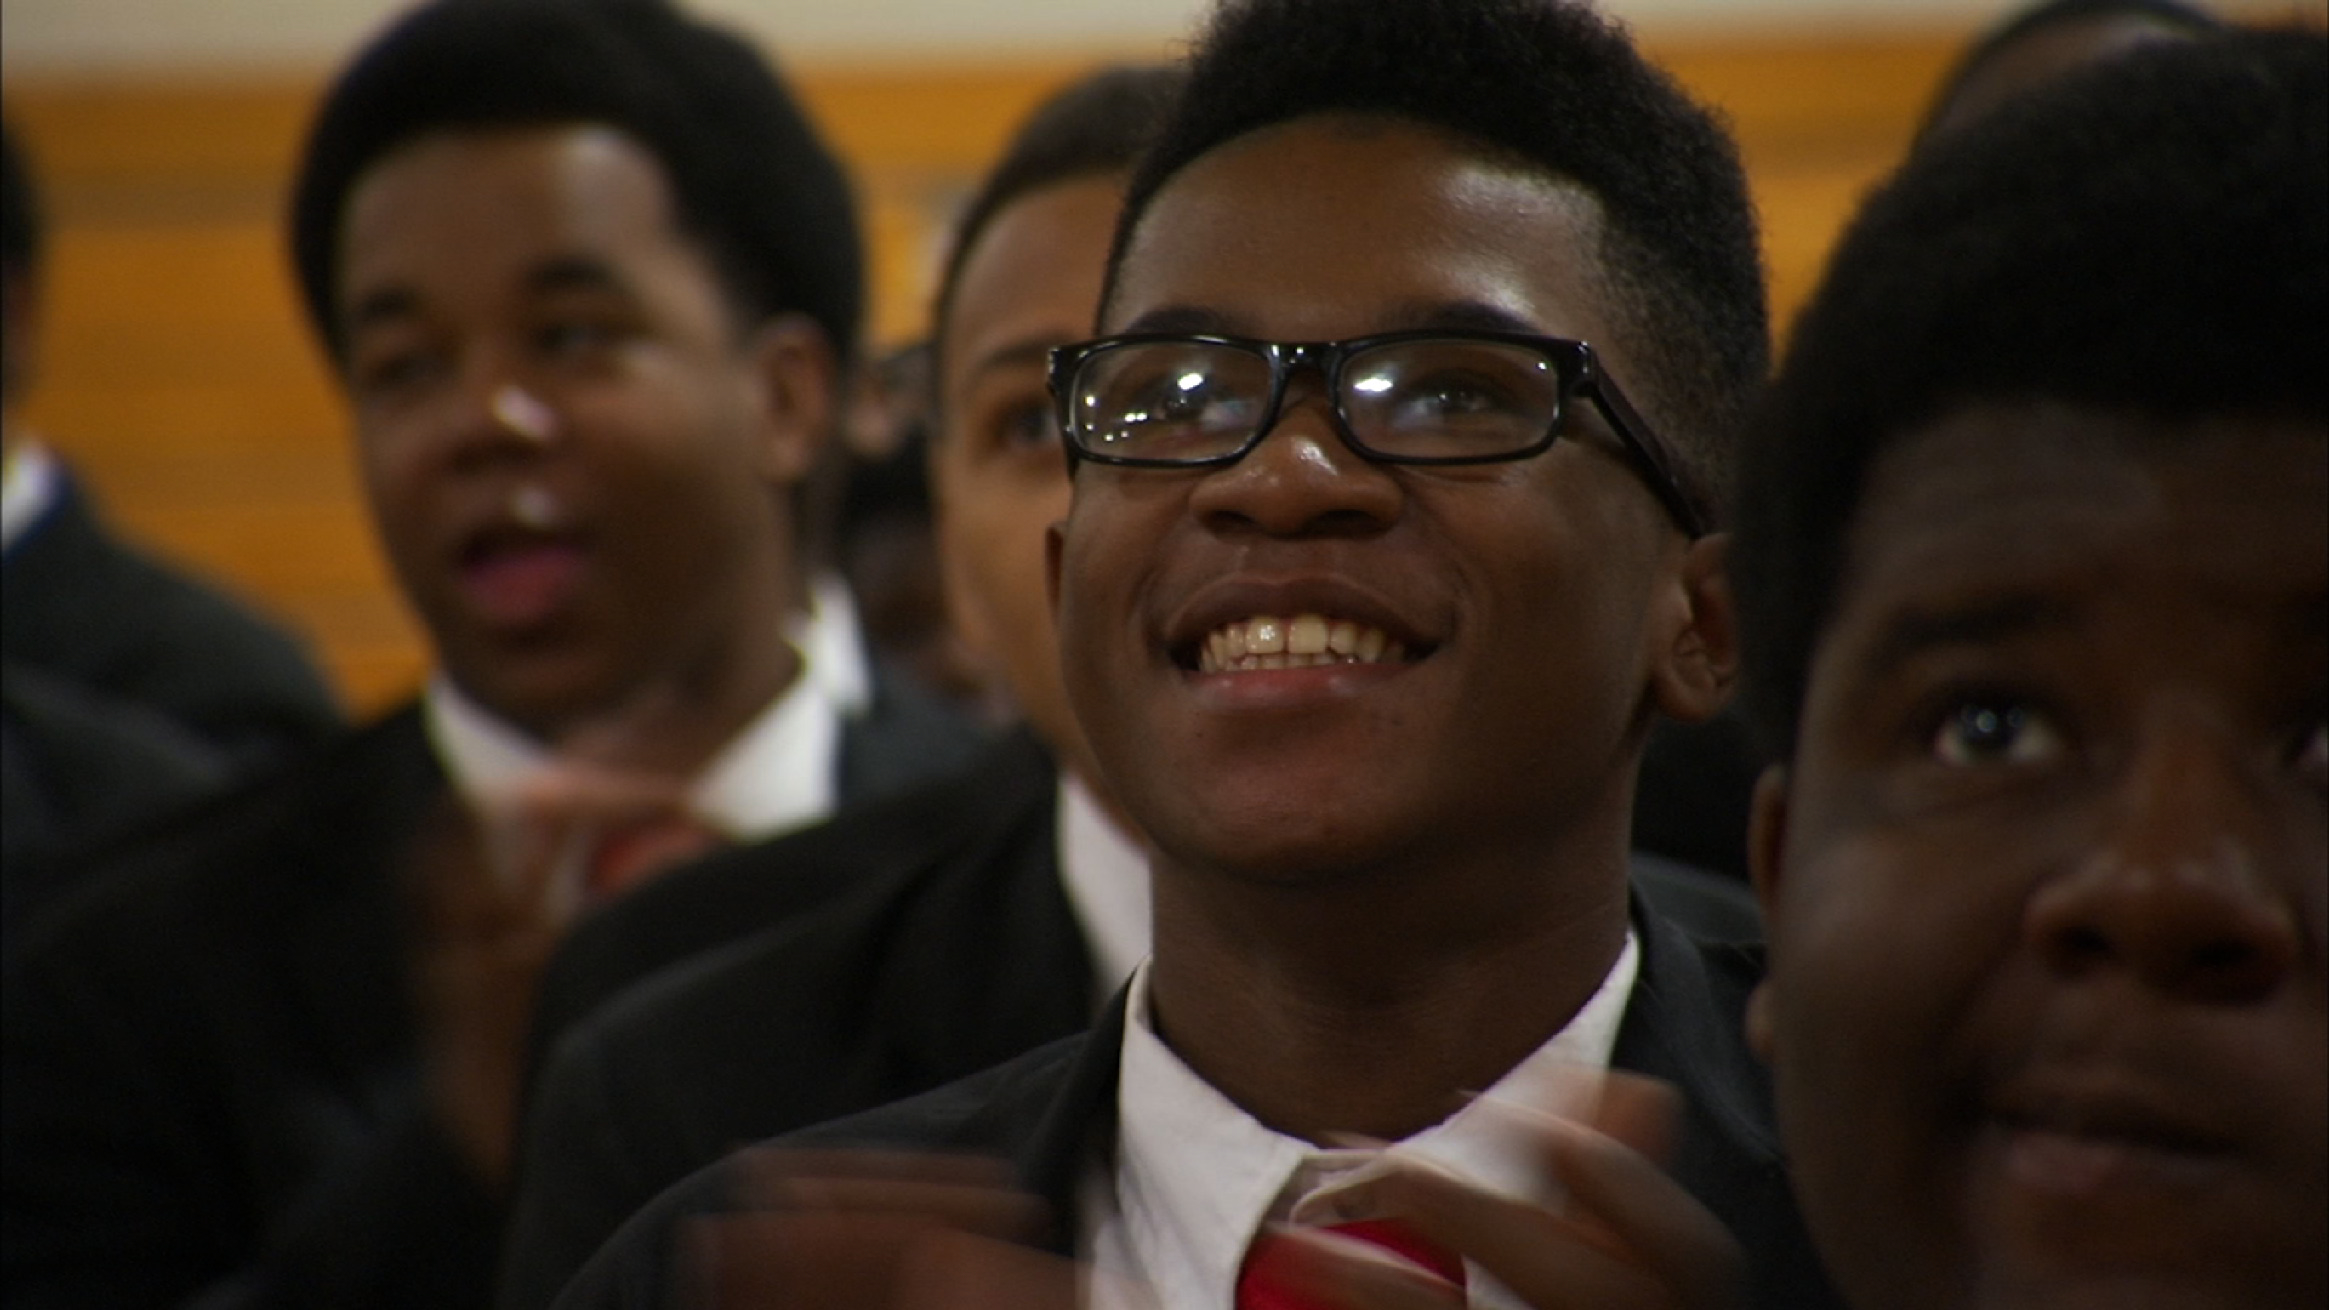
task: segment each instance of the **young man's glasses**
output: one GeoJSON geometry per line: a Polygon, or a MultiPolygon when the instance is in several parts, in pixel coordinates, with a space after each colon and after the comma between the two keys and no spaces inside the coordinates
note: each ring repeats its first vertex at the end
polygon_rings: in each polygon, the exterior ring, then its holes
{"type": "Polygon", "coordinates": [[[1049,377],[1070,459],[1133,467],[1184,468],[1230,465],[1255,448],[1275,423],[1289,378],[1297,368],[1316,368],[1327,382],[1341,440],[1367,459],[1393,464],[1466,465],[1530,458],[1548,448],[1559,434],[1570,396],[1592,403],[1630,451],[1652,490],[1693,538],[1708,531],[1706,513],[1682,483],[1679,462],[1602,369],[1590,345],[1567,339],[1500,332],[1427,330],[1384,334],[1333,342],[1290,344],[1211,335],[1131,334],[1061,347],[1051,352],[1049,377]]]}

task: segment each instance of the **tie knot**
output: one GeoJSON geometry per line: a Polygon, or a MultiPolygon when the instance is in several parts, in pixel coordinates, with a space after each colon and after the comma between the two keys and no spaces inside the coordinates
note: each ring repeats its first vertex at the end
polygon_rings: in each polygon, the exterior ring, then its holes
{"type": "MultiPolygon", "coordinates": [[[[1300,1290],[1286,1265],[1293,1257],[1287,1240],[1280,1231],[1266,1230],[1252,1242],[1239,1273],[1235,1303],[1237,1310],[1324,1310],[1320,1303],[1300,1290]]],[[[1319,1226],[1319,1231],[1331,1232],[1381,1248],[1461,1289],[1466,1283],[1463,1261],[1459,1256],[1425,1237],[1405,1222],[1395,1219],[1374,1219],[1319,1226]]]]}
{"type": "Polygon", "coordinates": [[[587,874],[588,897],[595,902],[619,894],[647,876],[710,851],[724,842],[720,835],[689,814],[674,812],[617,826],[603,832],[593,846],[587,874]]]}

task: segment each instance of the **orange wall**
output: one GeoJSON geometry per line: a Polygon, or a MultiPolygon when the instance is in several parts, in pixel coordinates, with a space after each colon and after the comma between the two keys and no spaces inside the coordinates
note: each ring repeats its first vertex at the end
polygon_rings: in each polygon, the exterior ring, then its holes
{"type": "MultiPolygon", "coordinates": [[[[315,84],[294,79],[236,86],[146,76],[133,83],[12,78],[8,109],[42,169],[53,230],[46,299],[48,322],[31,416],[42,434],[72,457],[122,526],[269,607],[308,637],[353,708],[377,709],[414,684],[426,655],[373,550],[345,445],[346,420],[298,317],[277,227],[287,176],[315,84]]],[[[1763,216],[1775,307],[1784,317],[1801,298],[1858,195],[1897,160],[1915,116],[1957,43],[1953,35],[1655,43],[1654,52],[1699,94],[1727,111],[1740,137],[1763,216]]],[[[873,246],[876,337],[896,342],[920,330],[928,273],[949,210],[1021,113],[1076,66],[1049,64],[799,69],[804,92],[859,173],[873,246]]]]}

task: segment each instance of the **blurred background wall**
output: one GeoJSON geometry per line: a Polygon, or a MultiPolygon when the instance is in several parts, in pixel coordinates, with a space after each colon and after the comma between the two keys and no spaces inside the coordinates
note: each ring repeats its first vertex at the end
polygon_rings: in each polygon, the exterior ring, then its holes
{"type": "MultiPolygon", "coordinates": [[[[362,38],[403,6],[384,0],[9,0],[0,11],[0,70],[8,113],[42,173],[51,226],[46,334],[30,412],[39,432],[76,463],[118,525],[273,610],[307,637],[355,711],[380,709],[413,686],[426,654],[374,551],[346,448],[346,417],[296,310],[278,226],[289,170],[315,90],[362,38]]],[[[859,177],[874,258],[876,344],[901,343],[921,331],[930,272],[952,208],[1020,113],[1047,89],[1098,58],[1166,58],[1205,5],[1199,0],[691,0],[778,51],[859,177]]],[[[1605,0],[1689,87],[1728,113],[1741,140],[1763,217],[1774,309],[1783,328],[1857,197],[1896,162],[1921,107],[1961,42],[2012,6],[2007,0],[1605,0]]],[[[2263,0],[2214,6],[2242,18],[2320,20],[2324,0],[2263,0]]]]}

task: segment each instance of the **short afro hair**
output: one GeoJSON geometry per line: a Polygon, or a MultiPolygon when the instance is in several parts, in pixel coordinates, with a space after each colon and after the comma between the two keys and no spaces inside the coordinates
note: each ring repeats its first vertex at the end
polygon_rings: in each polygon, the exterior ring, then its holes
{"type": "Polygon", "coordinates": [[[2212,416],[2322,418],[2329,408],[2329,150],[2329,44],[2316,32],[2232,32],[2151,48],[2070,75],[1933,142],[1872,196],[1851,226],[1794,331],[1789,353],[1743,445],[1731,569],[1741,611],[1747,709],[1775,755],[1791,759],[1815,646],[1832,614],[1847,562],[1843,557],[1868,469],[1898,439],[1977,403],[2057,403],[2177,421],[2212,416]]]}
{"type": "Polygon", "coordinates": [[[10,276],[28,280],[37,277],[43,252],[45,232],[38,190],[27,154],[21,145],[12,125],[0,118],[0,264],[10,276]]]}
{"type": "Polygon", "coordinates": [[[1931,99],[1915,138],[1920,144],[1943,123],[1961,95],[1998,60],[2032,38],[2067,27],[2114,21],[2132,21],[2147,24],[2164,33],[2197,36],[2219,33],[2227,26],[2211,13],[2179,0],[2046,0],[2017,13],[1986,32],[1960,55],[1931,99]]]}
{"type": "MultiPolygon", "coordinates": [[[[965,264],[974,246],[1000,212],[1025,195],[1052,186],[1088,178],[1127,174],[1153,141],[1186,78],[1182,70],[1172,66],[1112,66],[1098,70],[1053,93],[1030,112],[1009,141],[1002,156],[967,202],[954,227],[931,318],[933,346],[942,356],[944,327],[965,264]]],[[[940,369],[929,369],[933,386],[940,369]]]]}
{"type": "Polygon", "coordinates": [[[1158,145],[1134,175],[1110,262],[1106,304],[1139,224],[1158,192],[1182,169],[1219,146],[1259,129],[1315,114],[1343,112],[1392,116],[1433,128],[1581,188],[1597,198],[1606,220],[1599,259],[1619,327],[1653,376],[1622,381],[1680,450],[1689,477],[1710,490],[1725,486],[1737,427],[1770,365],[1768,317],[1754,214],[1735,146],[1717,120],[1639,54],[1623,30],[1575,0],[1231,0],[1216,14],[1191,55],[1190,80],[1158,145]]]}
{"type": "Polygon", "coordinates": [[[643,146],[664,170],[682,229],[700,242],[741,322],[797,311],[816,321],[845,360],[856,345],[862,311],[863,258],[853,195],[845,172],[780,77],[761,55],[733,33],[686,18],[665,0],[435,0],[398,21],[361,52],[330,89],[307,140],[291,207],[293,259],[307,309],[335,359],[345,358],[336,284],[341,223],[349,196],[370,168],[401,147],[430,134],[572,124],[612,126],[643,146]]]}

